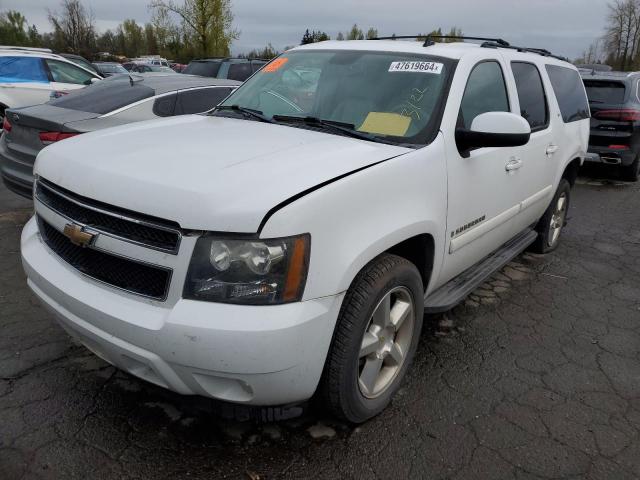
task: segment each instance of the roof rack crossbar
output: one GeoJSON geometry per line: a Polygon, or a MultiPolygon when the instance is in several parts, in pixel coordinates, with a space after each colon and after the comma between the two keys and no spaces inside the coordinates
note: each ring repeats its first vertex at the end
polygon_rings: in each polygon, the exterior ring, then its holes
{"type": "Polygon", "coordinates": [[[434,44],[433,39],[448,39],[469,40],[473,40],[491,42],[502,45],[507,46],[510,44],[503,39],[497,38],[476,37],[468,36],[434,35],[412,35],[410,36],[393,36],[377,37],[372,40],[386,40],[409,39],[425,39],[424,46],[430,46],[434,44]]]}
{"type": "Polygon", "coordinates": [[[548,57],[553,58],[564,61],[570,61],[565,57],[553,54],[547,50],[541,48],[521,47],[513,45],[504,45],[493,42],[488,41],[481,44],[481,47],[486,48],[506,48],[514,50],[525,53],[533,53],[548,57]]]}

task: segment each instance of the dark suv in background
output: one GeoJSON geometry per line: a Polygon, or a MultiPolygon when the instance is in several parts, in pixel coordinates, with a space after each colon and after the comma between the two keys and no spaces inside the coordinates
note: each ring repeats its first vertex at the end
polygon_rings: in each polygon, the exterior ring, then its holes
{"type": "Polygon", "coordinates": [[[607,72],[582,69],[581,73],[585,86],[591,110],[591,127],[588,154],[586,161],[595,162],[619,166],[624,180],[637,181],[640,173],[640,96],[639,92],[640,72],[607,72]]]}
{"type": "Polygon", "coordinates": [[[268,62],[264,60],[252,59],[253,60],[238,58],[213,58],[209,59],[196,59],[191,61],[182,73],[222,79],[234,80],[243,82],[268,62]]]}

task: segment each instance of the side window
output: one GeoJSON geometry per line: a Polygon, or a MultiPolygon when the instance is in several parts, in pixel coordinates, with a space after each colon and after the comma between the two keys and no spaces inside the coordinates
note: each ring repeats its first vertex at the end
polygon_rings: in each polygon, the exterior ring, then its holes
{"type": "Polygon", "coordinates": [[[154,102],[153,108],[153,112],[156,116],[163,117],[173,116],[175,109],[177,94],[171,94],[157,98],[154,102]]]}
{"type": "Polygon", "coordinates": [[[505,112],[509,112],[509,104],[505,81],[502,70],[498,62],[492,61],[488,61],[477,64],[470,74],[465,90],[460,109],[461,122],[467,130],[469,129],[475,117],[483,113],[500,111],[505,112]]]}
{"type": "Polygon", "coordinates": [[[45,59],[51,73],[53,81],[56,82],[74,84],[83,84],[87,85],[91,83],[91,78],[93,78],[89,73],[75,66],[68,63],[50,59],[45,59]]]}
{"type": "Polygon", "coordinates": [[[266,62],[257,61],[253,61],[252,64],[252,71],[255,72],[261,69],[266,63],[266,62]]]}
{"type": "Polygon", "coordinates": [[[589,118],[590,114],[588,102],[582,81],[577,71],[569,68],[553,65],[545,65],[565,123],[576,121],[589,118]]]}
{"type": "Polygon", "coordinates": [[[4,56],[0,58],[0,82],[11,83],[22,83],[29,82],[48,83],[49,79],[40,58],[28,57],[22,57],[4,56]]]}
{"type": "Polygon", "coordinates": [[[207,111],[213,108],[231,93],[231,88],[202,88],[188,91],[183,91],[178,94],[178,98],[175,110],[175,115],[179,115],[199,113],[207,111]]]}
{"type": "Polygon", "coordinates": [[[528,121],[532,131],[541,130],[548,126],[549,116],[548,106],[542,80],[538,68],[533,64],[522,62],[512,62],[511,66],[515,79],[522,117],[528,121]]]}
{"type": "Polygon", "coordinates": [[[231,80],[244,81],[253,73],[252,70],[251,65],[248,61],[244,63],[233,63],[229,65],[229,69],[228,73],[227,78],[231,80]]]}

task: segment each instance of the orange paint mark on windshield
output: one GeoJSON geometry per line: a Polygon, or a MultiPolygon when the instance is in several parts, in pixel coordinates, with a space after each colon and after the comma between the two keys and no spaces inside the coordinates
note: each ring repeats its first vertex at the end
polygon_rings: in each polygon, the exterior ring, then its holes
{"type": "Polygon", "coordinates": [[[265,72],[274,72],[281,68],[282,66],[288,62],[288,58],[284,57],[282,57],[274,60],[264,67],[263,70],[265,72]]]}

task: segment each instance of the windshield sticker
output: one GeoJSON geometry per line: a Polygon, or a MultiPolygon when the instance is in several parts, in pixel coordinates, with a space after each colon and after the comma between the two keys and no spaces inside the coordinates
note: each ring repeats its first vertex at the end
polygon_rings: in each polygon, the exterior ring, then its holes
{"type": "Polygon", "coordinates": [[[288,58],[284,57],[281,57],[274,60],[265,66],[262,70],[262,71],[267,72],[274,72],[278,70],[288,62],[288,58]]]}
{"type": "Polygon", "coordinates": [[[397,113],[377,112],[370,112],[363,123],[357,130],[375,134],[379,134],[395,136],[405,136],[408,130],[412,120],[411,118],[397,113]]]}
{"type": "Polygon", "coordinates": [[[405,61],[400,61],[398,62],[392,62],[389,68],[388,72],[415,72],[424,73],[441,74],[443,66],[442,63],[427,62],[405,61]]]}

